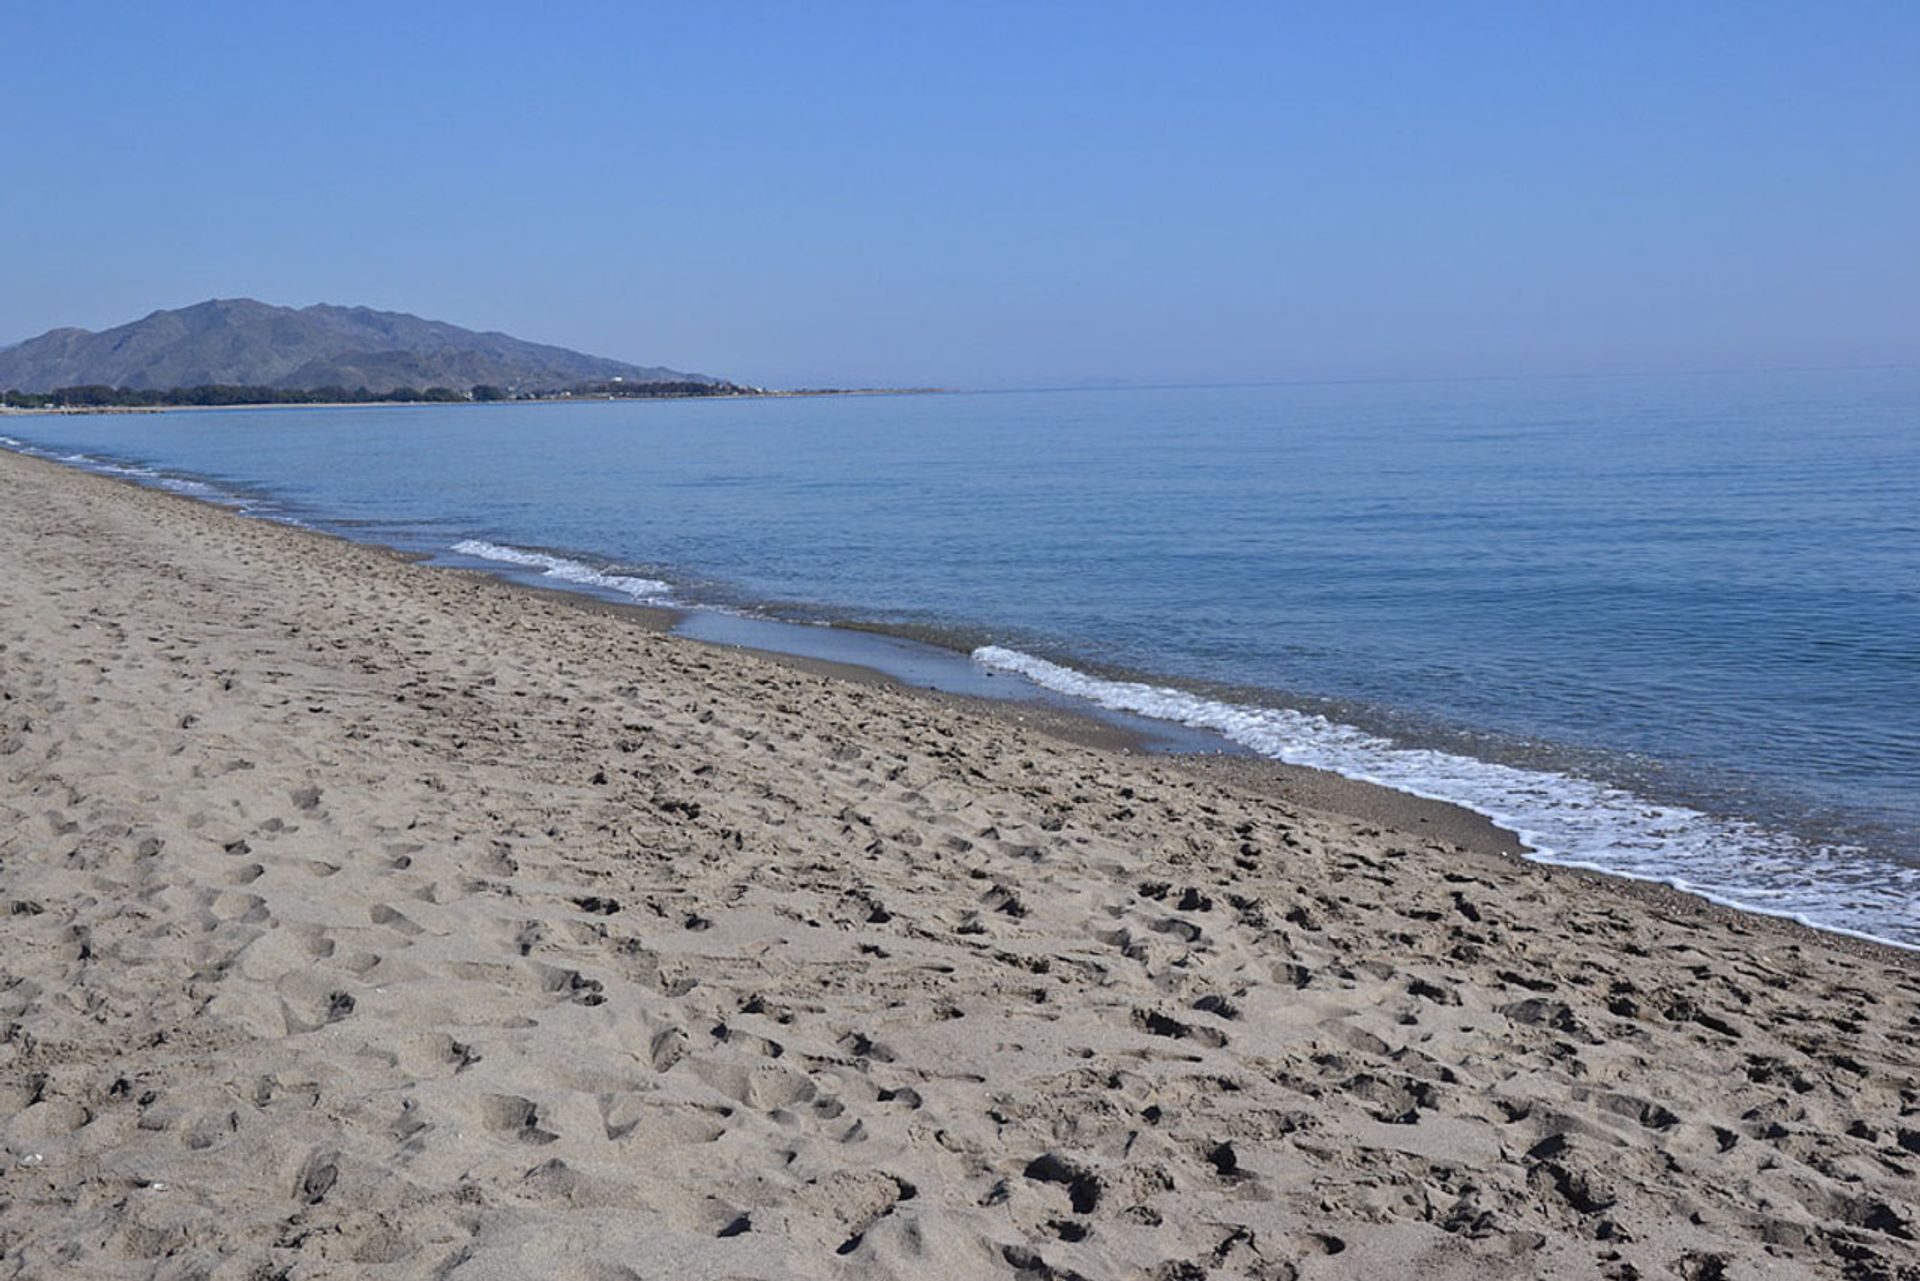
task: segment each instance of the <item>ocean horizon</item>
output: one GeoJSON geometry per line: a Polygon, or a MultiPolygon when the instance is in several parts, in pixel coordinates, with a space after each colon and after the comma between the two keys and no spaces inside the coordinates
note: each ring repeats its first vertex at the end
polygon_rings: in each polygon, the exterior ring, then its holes
{"type": "MultiPolygon", "coordinates": [[[[835,399],[244,410],[7,418],[0,444],[455,565],[625,601],[682,608],[725,637],[724,619],[875,626],[934,646],[990,693],[1017,687],[1174,728],[1185,750],[1207,741],[1463,805],[1515,831],[1546,860],[1672,884],[1729,904],[1910,947],[1920,945],[1920,372],[1864,371],[1100,389],[835,399]]],[[[825,653],[862,661],[854,631],[812,628],[825,653]]]]}

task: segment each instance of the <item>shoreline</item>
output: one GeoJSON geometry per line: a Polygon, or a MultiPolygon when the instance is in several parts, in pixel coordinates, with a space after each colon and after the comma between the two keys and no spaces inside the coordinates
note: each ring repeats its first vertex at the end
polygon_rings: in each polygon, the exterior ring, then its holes
{"type": "Polygon", "coordinates": [[[0,1241],[24,1275],[313,1274],[602,1277],[634,1264],[725,1277],[1423,1277],[1510,1280],[1552,1274],[1895,1276],[1920,1264],[1913,1202],[1920,978],[1916,957],[1314,808],[1294,783],[1242,757],[1189,761],[1078,740],[1088,727],[661,634],[636,615],[0,451],[0,901],[0,1241]]]}
{"type": "MultiPolygon", "coordinates": [[[[0,446],[0,456],[18,458],[147,494],[378,554],[432,573],[469,577],[504,589],[618,619],[681,644],[709,648],[856,685],[884,686],[937,705],[952,706],[1082,747],[1119,754],[1150,756],[1201,776],[1221,775],[1244,788],[1344,818],[1444,841],[1458,855],[1516,860],[1549,875],[1568,876],[1665,911],[1688,912],[1733,923],[1755,922],[1863,956],[1920,969],[1920,948],[1719,900],[1690,889],[1582,864],[1541,860],[1520,836],[1484,814],[1456,803],[1306,765],[1298,765],[1240,749],[1210,753],[1150,748],[1141,735],[1101,718],[1097,708],[1079,709],[922,687],[856,661],[815,657],[747,644],[677,635],[674,629],[699,607],[618,601],[575,588],[525,581],[498,570],[432,564],[433,555],[250,515],[207,497],[145,485],[137,478],[98,473],[0,446]]],[[[964,656],[915,630],[876,623],[827,621],[824,628],[890,637],[964,656]]]]}
{"type": "MultiPolygon", "coordinates": [[[[1411,824],[1439,823],[1431,829],[1477,851],[1491,850],[1623,888],[1660,904],[1695,902],[1734,918],[1759,917],[1824,937],[1920,957],[1920,941],[1905,942],[1839,924],[1815,922],[1795,910],[1770,911],[1727,891],[1724,896],[1686,883],[1677,873],[1637,874],[1558,852],[1546,853],[1514,823],[1461,801],[1328,768],[1283,760],[1238,743],[1220,731],[1104,705],[1085,695],[1062,695],[1071,706],[1038,707],[1011,694],[958,694],[882,672],[883,677],[915,693],[976,702],[995,712],[1004,706],[1087,724],[1077,741],[1114,748],[1148,750],[1177,759],[1222,756],[1251,761],[1338,812],[1412,830],[1411,824]],[[1218,751],[1151,743],[1151,739],[1173,736],[1218,742],[1218,751]],[[1139,724],[1137,733],[1114,733],[1114,722],[1139,724]]],[[[619,591],[581,583],[555,587],[539,581],[526,566],[482,558],[487,568],[440,565],[461,572],[477,572],[518,589],[548,592],[613,608],[657,613],[667,620],[659,628],[688,639],[848,674],[871,670],[858,657],[810,658],[769,645],[684,635],[675,630],[681,620],[733,618],[731,611],[704,604],[647,604],[616,599],[619,591]]],[[[1374,733],[1373,717],[1355,717],[1353,707],[1329,698],[1271,690],[1252,692],[1065,659],[1074,674],[1108,682],[1143,683],[1176,695],[1235,701],[1238,706],[1306,713],[1374,733]]],[[[968,636],[991,639],[990,630],[956,631],[851,618],[802,618],[749,615],[746,620],[803,635],[876,636],[937,652],[962,665],[974,659],[968,636]]],[[[1643,798],[1641,803],[1714,821],[1724,817],[1690,808],[1698,802],[1686,797],[1643,798]]],[[[539,553],[571,560],[594,553],[541,547],[539,553]]],[[[1057,692],[1013,672],[996,671],[1049,696],[1057,692]]],[[[1775,833],[1782,840],[1817,842],[1801,834],[1775,833]]]]}
{"type": "MultiPolygon", "coordinates": [[[[1920,969],[1920,948],[1726,902],[1662,881],[1635,877],[1596,867],[1542,860],[1518,835],[1487,816],[1459,804],[1309,766],[1293,764],[1245,751],[1202,753],[1150,748],[1141,737],[1085,711],[975,695],[947,693],[913,684],[857,662],[816,658],[750,645],[674,635],[683,642],[752,655],[757,659],[860,684],[884,684],[916,697],[964,707],[1074,744],[1118,753],[1148,755],[1204,777],[1219,775],[1239,786],[1308,808],[1438,841],[1460,857],[1518,860],[1549,874],[1570,877],[1665,912],[1697,914],[1737,927],[1755,920],[1822,944],[1920,969]]],[[[692,609],[615,601],[570,588],[523,581],[495,571],[429,565],[443,572],[476,575],[504,586],[628,620],[631,624],[668,635],[692,609]]],[[[865,632],[938,646],[915,629],[891,629],[882,624],[827,622],[826,628],[865,632]]],[[[382,545],[361,543],[410,559],[412,555],[382,545]]],[[[169,495],[193,502],[205,502],[191,495],[169,495]]]]}
{"type": "MultiPolygon", "coordinates": [[[[1734,925],[1757,920],[1792,935],[1920,969],[1920,949],[1722,902],[1664,882],[1635,878],[1598,868],[1536,860],[1520,837],[1479,812],[1456,804],[1323,770],[1248,753],[1201,753],[1149,750],[1138,737],[1087,712],[921,688],[859,663],[807,657],[751,646],[676,636],[683,641],[752,655],[758,659],[857,683],[889,685],[915,697],[962,706],[1079,745],[1115,752],[1150,755],[1202,776],[1223,775],[1239,786],[1313,809],[1439,841],[1463,857],[1519,860],[1544,872],[1588,883],[1662,911],[1697,914],[1734,925]]],[[[450,573],[473,574],[503,586],[627,620],[636,625],[668,635],[689,609],[613,601],[569,588],[520,581],[492,571],[433,566],[450,573]]],[[[899,637],[934,645],[912,630],[895,631],[878,624],[826,624],[830,627],[899,637]]]]}
{"type": "MultiPolygon", "coordinates": [[[[1078,707],[1030,703],[1010,696],[945,692],[866,666],[857,658],[807,656],[749,642],[675,635],[675,639],[749,653],[797,668],[867,683],[878,681],[923,697],[979,706],[989,715],[1012,714],[1014,723],[1044,726],[1048,732],[1080,744],[1122,751],[1147,750],[1145,734],[1125,728],[1126,721],[1140,722],[1143,731],[1165,724],[1186,738],[1218,739],[1224,756],[1249,763],[1236,767],[1243,780],[1279,797],[1308,797],[1344,816],[1445,839],[1467,851],[1522,858],[1537,866],[1588,878],[1659,905],[1694,904],[1734,919],[1758,918],[1831,940],[1920,958],[1920,944],[1906,944],[1842,926],[1810,923],[1795,913],[1769,911],[1656,876],[1639,876],[1576,859],[1542,856],[1521,834],[1480,810],[1447,799],[1314,766],[1283,761],[1243,747],[1210,730],[1198,730],[1103,707],[1086,699],[1067,696],[1078,707]]],[[[616,599],[617,593],[579,585],[552,585],[532,579],[524,566],[492,565],[482,568],[435,563],[435,571],[475,575],[504,586],[610,612],[666,634],[693,616],[724,617],[700,605],[652,604],[616,599]]],[[[244,512],[206,495],[145,484],[138,477],[98,472],[0,446],[0,451],[116,482],[141,490],[419,562],[431,562],[441,553],[413,551],[244,512]]],[[[885,637],[968,661],[968,652],[924,628],[850,619],[804,623],[768,616],[775,628],[885,637]]],[[[1151,750],[1172,759],[1209,765],[1213,753],[1160,745],[1151,750]]],[[[1088,669],[1103,680],[1164,679],[1088,669]]],[[[1319,714],[1328,714],[1329,700],[1308,700],[1319,714]]]]}

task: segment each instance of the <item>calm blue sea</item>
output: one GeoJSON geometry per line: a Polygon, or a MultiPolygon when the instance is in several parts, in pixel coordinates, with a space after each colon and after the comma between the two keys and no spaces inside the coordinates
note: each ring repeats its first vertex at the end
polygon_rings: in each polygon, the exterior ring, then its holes
{"type": "Polygon", "coordinates": [[[1920,946],[1920,370],[1596,379],[1160,389],[807,399],[241,411],[4,419],[0,431],[36,450],[353,536],[608,594],[807,620],[864,620],[905,626],[971,653],[971,664],[1106,706],[1216,732],[1237,746],[1461,802],[1516,828],[1548,858],[1674,882],[1743,905],[1920,946]]]}

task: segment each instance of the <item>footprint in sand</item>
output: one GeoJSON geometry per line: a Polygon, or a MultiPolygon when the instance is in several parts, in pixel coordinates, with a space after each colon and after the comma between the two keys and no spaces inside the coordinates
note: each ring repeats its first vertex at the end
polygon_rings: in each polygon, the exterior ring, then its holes
{"type": "Polygon", "coordinates": [[[390,905],[386,904],[377,904],[369,909],[369,919],[373,924],[385,926],[411,938],[419,935],[425,932],[424,928],[390,905]]]}
{"type": "Polygon", "coordinates": [[[494,1094],[480,1100],[477,1107],[479,1124],[489,1134],[516,1142],[537,1145],[552,1143],[559,1138],[558,1134],[541,1128],[538,1106],[523,1096],[494,1094]]]}

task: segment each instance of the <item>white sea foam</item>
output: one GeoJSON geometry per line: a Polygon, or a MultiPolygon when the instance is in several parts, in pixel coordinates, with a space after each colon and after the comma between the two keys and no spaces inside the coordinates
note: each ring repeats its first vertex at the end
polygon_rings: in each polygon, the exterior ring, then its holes
{"type": "Polygon", "coordinates": [[[1724,904],[1911,948],[1920,948],[1920,869],[1878,860],[1867,867],[1859,850],[1819,845],[1740,820],[1718,818],[1684,807],[1654,803],[1625,789],[1558,772],[1520,768],[1430,749],[1406,747],[1358,728],[1297,710],[1235,704],[1144,683],[1106,680],[1016,650],[986,645],[971,655],[980,664],[1024,676],[1041,686],[1113,709],[1209,730],[1263,755],[1473,809],[1520,836],[1539,860],[1672,885],[1724,904]]]}
{"type": "Polygon", "coordinates": [[[574,560],[468,538],[456,544],[450,549],[460,555],[543,570],[543,576],[573,584],[602,588],[623,594],[639,602],[650,604],[665,604],[671,601],[671,585],[658,580],[634,576],[606,573],[574,560]]]}

